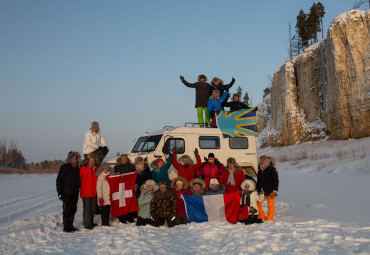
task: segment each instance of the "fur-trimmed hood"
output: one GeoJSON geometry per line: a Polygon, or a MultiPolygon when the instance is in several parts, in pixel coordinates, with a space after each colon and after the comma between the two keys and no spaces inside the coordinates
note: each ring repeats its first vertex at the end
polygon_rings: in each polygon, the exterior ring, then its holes
{"type": "Polygon", "coordinates": [[[195,183],[200,183],[203,189],[207,188],[206,187],[206,185],[204,181],[205,180],[203,180],[199,178],[196,178],[194,179],[189,182],[189,186],[192,188],[194,187],[195,183]]]}
{"type": "Polygon", "coordinates": [[[211,85],[215,86],[213,85],[215,85],[214,82],[218,81],[219,83],[218,87],[220,85],[224,85],[224,84],[223,80],[217,77],[214,77],[211,82],[211,85]]]}
{"type": "Polygon", "coordinates": [[[275,159],[271,157],[265,155],[261,155],[263,156],[260,156],[259,167],[260,169],[264,169],[260,167],[263,165],[261,163],[263,160],[267,160],[269,162],[268,166],[273,165],[271,166],[275,167],[275,159]]]}
{"type": "Polygon", "coordinates": [[[68,154],[67,159],[66,157],[65,163],[67,163],[67,164],[71,162],[72,158],[76,157],[77,156],[78,161],[78,165],[81,161],[81,154],[80,156],[79,152],[70,151],[68,154]]]}
{"type": "Polygon", "coordinates": [[[181,177],[177,177],[171,181],[171,188],[174,189],[176,188],[176,185],[177,181],[181,181],[183,184],[183,188],[186,189],[187,189],[189,185],[185,178],[181,177]]]}
{"type": "Polygon", "coordinates": [[[250,179],[248,179],[244,180],[241,184],[241,189],[244,190],[245,190],[245,185],[248,185],[249,187],[247,191],[255,191],[256,189],[256,183],[255,181],[250,179]]]}
{"type": "Polygon", "coordinates": [[[198,82],[200,82],[200,77],[203,76],[205,77],[205,81],[204,81],[205,83],[208,79],[206,75],[202,74],[201,74],[199,75],[198,76],[198,82]]]}
{"type": "Polygon", "coordinates": [[[154,188],[153,192],[159,189],[159,186],[155,181],[151,180],[147,180],[142,186],[141,184],[140,190],[144,192],[148,191],[147,190],[147,186],[151,185],[155,187],[154,188]]]}
{"type": "Polygon", "coordinates": [[[193,165],[194,163],[194,161],[190,158],[191,157],[187,155],[183,155],[179,157],[178,160],[177,160],[180,165],[183,165],[182,161],[185,157],[186,159],[187,157],[189,164],[193,165]]]}
{"type": "Polygon", "coordinates": [[[100,173],[101,175],[104,168],[108,168],[109,169],[109,173],[110,175],[114,175],[114,171],[112,166],[108,163],[107,162],[103,162],[99,168],[96,174],[98,176],[100,176],[100,173]]]}
{"type": "Polygon", "coordinates": [[[131,163],[130,164],[133,162],[129,159],[131,158],[128,158],[127,154],[121,154],[120,157],[119,156],[116,160],[116,163],[119,165],[123,164],[121,160],[121,158],[125,157],[126,159],[127,157],[127,163],[131,163]]]}

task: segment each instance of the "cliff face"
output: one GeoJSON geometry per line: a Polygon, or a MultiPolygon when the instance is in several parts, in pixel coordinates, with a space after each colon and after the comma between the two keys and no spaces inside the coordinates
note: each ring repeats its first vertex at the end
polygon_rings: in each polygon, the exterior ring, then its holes
{"type": "MultiPolygon", "coordinates": [[[[369,62],[370,56],[369,33],[369,21],[370,11],[353,10],[340,15],[334,20],[328,30],[327,38],[309,47],[303,53],[291,60],[286,61],[284,65],[275,71],[271,96],[271,121],[264,132],[266,136],[266,144],[272,146],[289,145],[305,141],[321,139],[328,136],[332,139],[339,139],[358,138],[370,136],[370,71],[369,62]]],[[[260,129],[267,124],[259,124],[260,129]]]]}

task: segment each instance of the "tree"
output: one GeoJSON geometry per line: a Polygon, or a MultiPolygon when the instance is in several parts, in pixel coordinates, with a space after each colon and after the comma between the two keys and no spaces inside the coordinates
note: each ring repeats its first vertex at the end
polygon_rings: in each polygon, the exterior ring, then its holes
{"type": "MultiPolygon", "coordinates": [[[[354,4],[353,9],[357,9],[361,7],[361,5],[367,2],[367,0],[358,0],[360,1],[355,1],[354,4]]],[[[368,0],[369,4],[369,9],[370,7],[370,0],[368,0]]]]}
{"type": "Polygon", "coordinates": [[[242,88],[239,86],[237,89],[237,93],[236,93],[239,97],[240,99],[242,95],[242,88]]]}
{"type": "Polygon", "coordinates": [[[0,143],[0,166],[5,166],[6,164],[7,147],[7,141],[5,139],[1,138],[0,143]]]}
{"type": "Polygon", "coordinates": [[[308,15],[304,13],[305,12],[301,9],[298,16],[297,16],[296,31],[301,40],[301,42],[304,47],[308,47],[309,38],[309,34],[307,24],[307,17],[308,15]]]}
{"type": "MultiPolygon", "coordinates": [[[[322,38],[324,37],[323,30],[323,18],[325,14],[324,5],[320,2],[318,2],[316,6],[316,10],[318,14],[319,19],[321,26],[322,38]]],[[[370,3],[370,0],[369,1],[370,3]]]]}
{"type": "Polygon", "coordinates": [[[243,98],[243,103],[247,105],[248,107],[249,105],[249,103],[250,99],[248,93],[246,92],[243,98]]]}
{"type": "Polygon", "coordinates": [[[317,33],[321,31],[320,24],[320,19],[317,6],[314,2],[310,9],[310,12],[307,17],[307,27],[308,39],[313,39],[314,43],[318,42],[317,33]]]}

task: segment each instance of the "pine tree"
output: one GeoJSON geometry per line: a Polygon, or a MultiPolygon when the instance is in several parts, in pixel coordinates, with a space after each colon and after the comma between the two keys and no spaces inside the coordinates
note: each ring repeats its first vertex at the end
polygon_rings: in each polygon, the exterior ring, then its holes
{"type": "Polygon", "coordinates": [[[304,47],[308,47],[309,37],[309,33],[307,27],[307,14],[305,14],[303,10],[300,10],[299,15],[297,16],[296,31],[301,40],[302,46],[304,47]]]}
{"type": "Polygon", "coordinates": [[[237,93],[236,93],[239,97],[240,99],[242,95],[242,88],[239,86],[237,89],[237,93]]]}
{"type": "Polygon", "coordinates": [[[249,99],[250,101],[248,93],[246,92],[243,98],[243,103],[247,105],[248,107],[249,105],[249,99]]]}
{"type": "Polygon", "coordinates": [[[323,30],[323,18],[325,14],[325,6],[320,2],[319,1],[316,5],[318,15],[321,26],[322,38],[324,37],[323,30]]]}

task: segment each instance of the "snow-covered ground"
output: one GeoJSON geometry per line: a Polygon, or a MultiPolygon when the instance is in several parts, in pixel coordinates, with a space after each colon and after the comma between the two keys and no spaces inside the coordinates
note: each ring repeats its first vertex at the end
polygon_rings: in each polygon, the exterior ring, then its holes
{"type": "MultiPolygon", "coordinates": [[[[258,150],[259,155],[265,154],[275,158],[280,180],[280,186],[276,207],[276,221],[256,225],[230,224],[224,222],[194,223],[169,229],[165,227],[155,228],[150,226],[142,227],[120,224],[109,227],[98,227],[93,230],[85,230],[82,226],[82,216],[79,210],[76,215],[75,226],[81,229],[75,233],[63,233],[62,228],[62,207],[55,190],[55,175],[0,175],[0,254],[176,254],[370,254],[370,193],[369,189],[370,179],[370,137],[358,140],[338,141],[323,141],[313,142],[281,148],[266,148],[258,150]]],[[[95,221],[100,223],[100,218],[96,217],[95,221]]]]}

